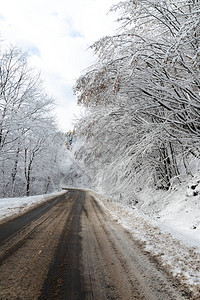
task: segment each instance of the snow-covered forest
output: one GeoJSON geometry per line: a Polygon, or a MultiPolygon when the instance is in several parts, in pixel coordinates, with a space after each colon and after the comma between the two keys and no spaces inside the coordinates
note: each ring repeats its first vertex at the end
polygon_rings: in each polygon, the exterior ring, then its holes
{"type": "Polygon", "coordinates": [[[77,122],[76,126],[79,137],[74,150],[76,158],[83,164],[85,169],[92,179],[91,185],[107,196],[111,196],[116,200],[129,203],[138,201],[135,193],[142,190],[144,186],[156,189],[168,190],[184,182],[199,171],[200,136],[200,2],[196,0],[173,1],[169,0],[156,1],[152,0],[125,0],[112,7],[110,11],[118,16],[119,28],[115,35],[105,37],[94,43],[91,47],[98,58],[97,63],[89,68],[77,81],[74,90],[78,98],[78,103],[85,107],[86,114],[77,122]]]}
{"type": "Polygon", "coordinates": [[[54,104],[54,100],[46,94],[39,74],[29,66],[27,54],[22,52],[18,47],[2,45],[0,51],[0,197],[6,197],[30,195],[49,192],[58,188],[62,175],[59,166],[59,161],[64,154],[64,135],[58,131],[52,111],[54,104]]]}
{"type": "MultiPolygon", "coordinates": [[[[23,253],[22,248],[32,255],[34,249],[32,239],[37,238],[37,265],[31,262],[35,276],[42,259],[46,259],[43,265],[48,266],[46,256],[50,256],[49,267],[43,274],[62,269],[57,261],[57,256],[69,260],[71,250],[75,255],[71,261],[79,261],[76,256],[80,258],[81,264],[85,278],[80,275],[70,278],[69,286],[80,277],[81,283],[87,287],[82,290],[84,295],[88,293],[91,283],[91,292],[109,287],[116,293],[116,299],[120,295],[114,285],[110,284],[116,267],[121,290],[125,290],[129,281],[135,296],[135,284],[146,289],[146,294],[139,290],[140,297],[146,296],[151,290],[150,277],[158,283],[153,288],[162,293],[165,299],[172,294],[172,290],[167,291],[163,283],[163,279],[142,264],[137,266],[136,261],[142,262],[138,246],[162,274],[167,273],[173,287],[181,287],[181,296],[187,291],[187,299],[200,299],[200,141],[200,0],[123,0],[109,9],[117,18],[118,30],[111,36],[105,36],[91,45],[96,61],[77,79],[74,89],[78,104],[83,109],[71,131],[64,133],[58,130],[54,113],[55,101],[46,92],[40,74],[30,66],[28,55],[18,48],[13,46],[0,45],[0,199],[0,222],[5,222],[16,215],[22,214],[45,202],[52,210],[44,210],[43,217],[35,219],[35,227],[30,226],[30,232],[22,228],[13,239],[13,247],[5,248],[6,270],[5,274],[11,274],[6,265],[13,266],[12,262],[23,253]],[[44,235],[49,245],[56,241],[55,248],[47,251],[38,242],[44,235]],[[101,276],[106,264],[112,272],[101,276]],[[110,281],[103,281],[101,286],[96,285],[105,275],[110,281]],[[117,225],[122,225],[123,231],[121,240],[117,225]],[[89,271],[85,271],[83,261],[89,266],[89,271]],[[94,253],[94,262],[87,259],[94,253]],[[103,265],[98,271],[98,261],[103,265]],[[77,237],[78,244],[74,242],[73,236],[77,237]],[[9,250],[14,259],[7,256],[9,250]],[[63,246],[67,252],[62,256],[63,246]]],[[[29,260],[22,260],[22,264],[26,272],[29,260]]],[[[74,38],[82,39],[81,35],[72,31],[74,38]]],[[[66,276],[64,272],[57,280],[52,279],[55,283],[66,276]]],[[[64,291],[67,287],[65,280],[61,280],[65,286],[60,285],[64,291]]],[[[28,291],[22,286],[19,291],[28,291]]],[[[9,285],[14,284],[8,277],[9,285]]],[[[70,271],[74,266],[68,265],[70,271]]],[[[112,294],[106,293],[109,299],[112,294]]]]}
{"type": "Polygon", "coordinates": [[[172,0],[148,1],[144,0],[138,1],[129,0],[120,2],[111,8],[111,13],[115,14],[119,25],[118,31],[112,36],[107,36],[94,43],[91,47],[97,59],[96,64],[91,66],[77,81],[74,89],[79,105],[84,107],[84,114],[76,123],[76,139],[67,143],[64,134],[58,131],[53,114],[54,100],[46,94],[39,74],[29,66],[27,54],[13,46],[2,46],[0,50],[0,168],[0,185],[1,197],[11,197],[50,192],[61,185],[93,188],[121,202],[135,204],[138,200],[137,193],[147,187],[158,190],[168,190],[186,181],[199,171],[200,103],[200,27],[199,20],[200,6],[198,0],[170,1],[172,0]]]}

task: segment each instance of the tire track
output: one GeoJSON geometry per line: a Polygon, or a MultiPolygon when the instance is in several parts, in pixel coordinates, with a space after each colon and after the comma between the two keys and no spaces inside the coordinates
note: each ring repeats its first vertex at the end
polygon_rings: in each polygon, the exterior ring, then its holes
{"type": "Polygon", "coordinates": [[[66,198],[66,194],[65,194],[58,197],[55,197],[43,203],[37,207],[26,213],[21,216],[15,218],[11,220],[6,223],[0,224],[0,246],[4,244],[6,242],[25,227],[31,223],[31,222],[36,220],[42,216],[44,214],[50,210],[59,202],[66,198]]]}
{"type": "MultiPolygon", "coordinates": [[[[119,295],[118,295],[114,285],[111,277],[107,270],[107,266],[102,249],[101,244],[99,241],[93,228],[93,221],[91,218],[91,213],[90,208],[87,215],[85,214],[82,215],[82,234],[81,232],[82,240],[82,274],[84,283],[85,293],[85,299],[119,299],[119,295]]],[[[88,201],[87,197],[85,201],[88,201]]]]}
{"type": "Polygon", "coordinates": [[[9,253],[10,247],[18,245],[17,249],[7,257],[4,260],[0,266],[0,299],[10,299],[15,300],[19,299],[36,300],[40,295],[43,283],[47,275],[50,264],[55,251],[66,221],[66,219],[73,204],[73,198],[69,200],[65,197],[67,199],[63,199],[58,203],[48,212],[43,216],[28,225],[20,232],[19,232],[5,243],[0,249],[5,253],[3,250],[7,248],[9,253]],[[23,236],[27,233],[27,237],[23,236]]]}
{"type": "MultiPolygon", "coordinates": [[[[103,210],[93,197],[89,196],[86,205],[89,217],[89,226],[91,226],[100,249],[106,266],[106,271],[114,284],[112,288],[115,292],[112,299],[129,299],[168,300],[174,300],[189,299],[184,291],[175,288],[173,280],[170,278],[153,263],[146,254],[142,252],[135,241],[131,239],[121,227],[110,220],[103,210]]],[[[87,244],[93,245],[94,236],[87,244]]],[[[101,299],[96,292],[94,299],[101,299]]],[[[98,265],[98,262],[90,261],[90,265],[94,264],[98,265]]],[[[88,293],[88,299],[92,299],[88,293]]],[[[85,271],[85,274],[89,273],[89,271],[85,271]]],[[[90,259],[88,256],[86,260],[90,259]]],[[[86,222],[85,218],[83,222],[86,222]]]]}
{"type": "Polygon", "coordinates": [[[95,216],[95,220],[92,221],[94,231],[100,247],[102,251],[102,256],[104,257],[105,263],[109,276],[114,284],[113,288],[117,296],[112,299],[135,299],[139,300],[143,299],[147,299],[144,294],[140,286],[140,282],[138,280],[127,268],[127,264],[126,260],[123,255],[125,253],[119,251],[115,245],[113,237],[111,237],[110,230],[105,228],[105,222],[109,223],[107,219],[105,219],[103,224],[102,219],[104,216],[104,212],[95,200],[91,197],[91,207],[94,212],[93,215],[91,212],[91,215],[95,216]]]}
{"type": "Polygon", "coordinates": [[[72,207],[70,212],[68,216],[64,227],[53,259],[50,266],[46,280],[45,280],[39,300],[44,300],[69,299],[84,299],[84,289],[82,283],[80,268],[80,261],[79,259],[81,251],[81,239],[79,234],[81,230],[80,217],[83,209],[84,203],[85,193],[80,191],[75,193],[75,199],[72,207]]]}
{"type": "Polygon", "coordinates": [[[5,241],[4,243],[2,247],[1,245],[0,252],[0,265],[10,256],[12,255],[21,247],[31,238],[33,238],[33,235],[35,235],[41,230],[41,226],[45,223],[45,225],[47,228],[50,224],[52,222],[58,217],[60,213],[59,208],[63,207],[62,206],[59,202],[63,200],[64,198],[63,196],[59,201],[56,206],[51,207],[51,210],[46,212],[43,216],[39,217],[38,215],[38,219],[31,222],[27,225],[22,228],[20,232],[19,229],[17,232],[7,239],[8,240],[5,246],[5,241]]]}

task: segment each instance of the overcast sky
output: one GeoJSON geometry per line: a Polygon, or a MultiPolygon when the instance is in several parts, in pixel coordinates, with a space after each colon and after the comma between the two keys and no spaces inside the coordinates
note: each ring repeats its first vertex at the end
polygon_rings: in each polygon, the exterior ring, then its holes
{"type": "Polygon", "coordinates": [[[76,106],[76,100],[73,95],[72,88],[76,80],[86,68],[94,62],[94,58],[89,50],[87,51],[88,46],[103,36],[112,34],[117,26],[115,20],[117,16],[113,14],[107,14],[110,7],[114,4],[119,2],[119,0],[5,0],[0,0],[0,31],[1,39],[8,41],[23,48],[25,50],[30,50],[31,62],[35,66],[42,72],[48,94],[56,98],[57,106],[56,112],[60,129],[66,131],[73,128],[72,122],[74,115],[78,110],[76,106]]]}

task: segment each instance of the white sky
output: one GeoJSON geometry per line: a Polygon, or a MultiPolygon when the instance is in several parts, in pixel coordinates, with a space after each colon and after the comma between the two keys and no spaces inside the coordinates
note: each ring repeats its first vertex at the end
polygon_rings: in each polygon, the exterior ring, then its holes
{"type": "Polygon", "coordinates": [[[117,25],[115,21],[118,15],[107,13],[111,5],[119,2],[119,0],[5,0],[0,0],[0,31],[1,39],[5,40],[21,47],[25,50],[30,49],[31,62],[42,72],[48,94],[55,98],[58,106],[56,110],[59,126],[62,130],[66,131],[73,128],[72,122],[78,110],[75,97],[73,96],[72,87],[75,83],[75,81],[87,67],[91,65],[94,61],[91,51],[87,50],[88,46],[103,36],[112,34],[117,25]]]}

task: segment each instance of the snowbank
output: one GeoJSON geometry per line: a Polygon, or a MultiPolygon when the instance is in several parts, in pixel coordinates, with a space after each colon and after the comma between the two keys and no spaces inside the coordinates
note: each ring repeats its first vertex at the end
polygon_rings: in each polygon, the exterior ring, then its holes
{"type": "Polygon", "coordinates": [[[170,192],[152,191],[149,190],[141,195],[140,193],[140,199],[143,199],[142,203],[136,207],[146,215],[150,217],[150,219],[156,221],[156,224],[164,230],[170,232],[174,236],[190,246],[195,246],[200,248],[200,194],[192,195],[190,187],[182,186],[175,190],[170,192]],[[144,198],[148,199],[145,202],[144,198]]]}
{"type": "Polygon", "coordinates": [[[62,191],[58,192],[58,191],[50,194],[40,195],[27,197],[17,198],[6,198],[0,199],[0,223],[2,223],[6,220],[17,215],[25,212],[41,203],[50,199],[53,197],[66,193],[66,191],[62,191]]]}
{"type": "Polygon", "coordinates": [[[198,178],[194,180],[196,184],[189,182],[188,187],[185,185],[176,190],[167,193],[162,191],[143,191],[139,196],[141,201],[137,208],[124,205],[107,199],[93,192],[93,194],[116,221],[133,234],[134,238],[141,242],[146,251],[150,253],[155,259],[159,261],[162,266],[185,286],[194,298],[190,299],[200,299],[200,199],[198,178]],[[191,193],[194,189],[195,185],[195,193],[191,193]]]}

